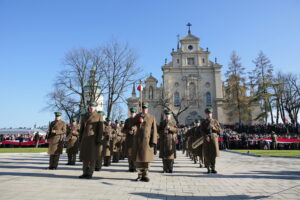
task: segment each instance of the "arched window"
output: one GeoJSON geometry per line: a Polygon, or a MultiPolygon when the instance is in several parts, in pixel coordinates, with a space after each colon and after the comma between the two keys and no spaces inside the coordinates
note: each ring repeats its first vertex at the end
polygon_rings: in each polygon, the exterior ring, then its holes
{"type": "Polygon", "coordinates": [[[196,95],[196,87],[195,83],[191,82],[189,85],[189,95],[190,99],[194,99],[196,95]]]}
{"type": "Polygon", "coordinates": [[[153,99],[153,87],[151,85],[149,88],[149,99],[153,99]]]}
{"type": "Polygon", "coordinates": [[[180,97],[179,92],[176,91],[174,94],[174,106],[176,107],[180,106],[180,97]]]}
{"type": "Polygon", "coordinates": [[[206,106],[211,106],[212,105],[211,94],[212,93],[208,92],[206,94],[206,106]]]}

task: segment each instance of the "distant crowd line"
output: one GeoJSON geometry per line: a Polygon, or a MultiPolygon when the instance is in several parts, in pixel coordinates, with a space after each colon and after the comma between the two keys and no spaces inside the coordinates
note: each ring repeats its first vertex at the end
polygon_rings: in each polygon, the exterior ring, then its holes
{"type": "MultiPolygon", "coordinates": [[[[276,136],[277,138],[288,139],[300,139],[300,126],[292,124],[269,124],[265,125],[243,125],[239,126],[235,125],[222,125],[223,128],[219,136],[219,143],[220,149],[272,149],[272,141],[263,139],[272,139],[272,131],[276,136]]],[[[24,142],[34,142],[33,145],[28,146],[45,147],[49,145],[46,143],[44,143],[45,139],[45,135],[41,135],[37,132],[38,133],[18,134],[7,135],[1,134],[0,137],[0,147],[19,147],[24,142]],[[8,144],[3,144],[3,141],[17,141],[20,143],[8,144]]],[[[275,148],[279,150],[300,149],[300,142],[277,142],[275,148]]],[[[178,133],[176,141],[176,146],[177,150],[182,150],[183,144],[184,136],[189,126],[181,126],[178,133]]]]}

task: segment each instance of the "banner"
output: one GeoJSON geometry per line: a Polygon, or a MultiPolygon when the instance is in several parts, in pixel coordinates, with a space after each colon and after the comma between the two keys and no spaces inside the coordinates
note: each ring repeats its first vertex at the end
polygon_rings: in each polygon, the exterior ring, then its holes
{"type": "MultiPolygon", "coordinates": [[[[277,143],[300,143],[300,139],[289,139],[281,138],[277,138],[277,143]]],[[[249,139],[246,141],[267,141],[272,142],[272,139],[270,138],[260,138],[258,139],[249,139]]],[[[237,142],[242,140],[239,139],[231,139],[228,141],[233,142],[237,142]]],[[[219,142],[223,142],[224,140],[221,138],[219,138],[219,142]]]]}
{"type": "MultiPolygon", "coordinates": [[[[35,141],[28,141],[20,142],[17,140],[4,140],[6,141],[2,141],[1,144],[7,144],[19,146],[35,146],[35,141]]],[[[44,144],[47,142],[44,140],[39,140],[39,144],[44,144]]]]}

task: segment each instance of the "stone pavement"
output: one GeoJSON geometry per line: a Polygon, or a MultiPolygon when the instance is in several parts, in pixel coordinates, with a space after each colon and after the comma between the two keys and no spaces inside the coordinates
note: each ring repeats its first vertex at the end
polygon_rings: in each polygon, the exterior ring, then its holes
{"type": "Polygon", "coordinates": [[[184,156],[181,152],[177,152],[178,157],[175,162],[174,174],[163,174],[161,160],[156,157],[155,161],[152,163],[150,176],[151,180],[149,183],[139,182],[132,181],[137,177],[136,173],[131,173],[127,172],[127,160],[116,164],[110,167],[104,167],[102,171],[94,173],[94,178],[90,180],[77,179],[81,172],[81,163],[77,163],[76,166],[66,166],[66,156],[64,153],[60,161],[59,169],[55,171],[45,169],[48,165],[48,155],[44,154],[0,154],[0,199],[6,200],[13,199],[31,200],[36,199],[66,200],[89,199],[101,200],[108,199],[179,199],[214,199],[218,200],[225,199],[236,199],[240,200],[247,199],[300,199],[300,159],[290,158],[278,158],[254,157],[226,152],[221,152],[221,157],[217,158],[217,169],[220,174],[205,174],[206,170],[201,169],[188,158],[184,156]]]}

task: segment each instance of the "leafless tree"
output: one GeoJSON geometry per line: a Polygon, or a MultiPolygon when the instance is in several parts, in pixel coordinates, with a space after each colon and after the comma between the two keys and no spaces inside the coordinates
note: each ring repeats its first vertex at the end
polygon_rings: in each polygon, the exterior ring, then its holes
{"type": "Polygon", "coordinates": [[[63,59],[63,64],[64,68],[57,76],[54,83],[54,91],[49,93],[47,97],[49,101],[54,103],[48,103],[48,109],[53,110],[62,109],[68,115],[67,110],[63,109],[63,106],[68,107],[72,105],[75,107],[71,109],[81,112],[76,114],[82,113],[87,107],[87,102],[96,101],[103,95],[107,98],[107,116],[110,117],[113,106],[118,100],[122,99],[127,87],[139,78],[138,75],[141,71],[136,65],[137,57],[134,51],[128,44],[122,45],[119,41],[114,40],[104,45],[91,49],[80,48],[78,49],[74,49],[66,53],[65,57],[63,59]],[[60,103],[56,103],[59,98],[57,97],[66,97],[60,103]]]}
{"type": "Polygon", "coordinates": [[[124,120],[127,115],[126,114],[124,111],[123,107],[122,109],[122,104],[118,103],[116,103],[113,107],[111,114],[112,121],[113,120],[124,120]]]}
{"type": "Polygon", "coordinates": [[[298,115],[300,107],[300,86],[297,75],[291,74],[287,74],[285,75],[285,79],[284,86],[285,84],[283,95],[284,105],[285,109],[287,112],[291,121],[291,123],[296,124],[298,123],[298,115]]]}
{"type": "Polygon", "coordinates": [[[47,108],[51,110],[57,110],[64,111],[66,114],[69,120],[70,121],[76,114],[78,106],[78,101],[69,96],[68,96],[67,92],[61,89],[57,88],[55,88],[55,90],[47,95],[48,99],[47,105],[48,104],[47,108]]]}
{"type": "Polygon", "coordinates": [[[106,92],[107,96],[107,116],[110,117],[112,111],[113,105],[121,99],[128,87],[132,85],[136,81],[139,79],[139,75],[141,70],[137,65],[137,55],[134,50],[130,48],[128,44],[122,45],[119,41],[113,40],[108,43],[102,48],[103,61],[103,77],[107,82],[106,92]]]}
{"type": "Polygon", "coordinates": [[[158,105],[161,106],[167,110],[171,111],[173,117],[176,122],[177,125],[179,125],[179,116],[187,110],[189,109],[192,104],[194,100],[192,99],[190,99],[186,96],[181,97],[180,99],[180,103],[178,104],[174,103],[174,96],[167,92],[164,92],[164,93],[159,100],[158,105]]]}

